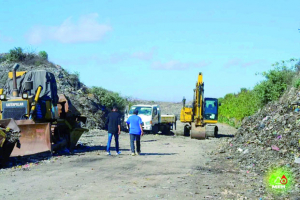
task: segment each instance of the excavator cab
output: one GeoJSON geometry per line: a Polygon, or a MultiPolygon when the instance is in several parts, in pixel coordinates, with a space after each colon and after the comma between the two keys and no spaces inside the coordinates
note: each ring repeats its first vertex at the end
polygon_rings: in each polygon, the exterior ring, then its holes
{"type": "Polygon", "coordinates": [[[214,98],[205,98],[204,101],[204,106],[205,104],[203,111],[204,109],[204,122],[207,123],[217,123],[218,117],[218,99],[214,98]]]}

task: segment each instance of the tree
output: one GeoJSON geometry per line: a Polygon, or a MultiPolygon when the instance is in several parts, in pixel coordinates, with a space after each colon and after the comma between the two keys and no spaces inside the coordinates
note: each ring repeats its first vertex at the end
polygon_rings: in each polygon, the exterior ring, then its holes
{"type": "Polygon", "coordinates": [[[40,57],[46,60],[48,60],[48,55],[46,51],[40,51],[38,54],[40,57]]]}

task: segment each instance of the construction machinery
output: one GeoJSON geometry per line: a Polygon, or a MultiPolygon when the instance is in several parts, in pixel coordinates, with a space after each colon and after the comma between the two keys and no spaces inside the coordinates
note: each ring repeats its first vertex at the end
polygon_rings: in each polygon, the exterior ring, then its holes
{"type": "Polygon", "coordinates": [[[187,99],[183,98],[183,107],[180,114],[180,122],[187,123],[184,127],[184,135],[190,135],[191,138],[198,139],[204,139],[208,137],[217,137],[218,133],[218,128],[216,124],[218,120],[218,99],[214,98],[204,98],[204,87],[203,76],[201,72],[199,72],[198,79],[196,83],[196,87],[194,90],[194,95],[192,104],[191,108],[186,106],[186,100],[187,99]]]}
{"type": "Polygon", "coordinates": [[[21,71],[17,71],[19,65],[15,64],[12,71],[8,73],[8,80],[4,88],[0,90],[0,128],[8,128],[9,123],[12,130],[20,131],[20,136],[17,147],[14,148],[15,144],[8,144],[2,133],[2,149],[0,149],[0,156],[4,161],[11,152],[11,157],[31,155],[40,153],[57,151],[63,148],[68,148],[71,152],[84,131],[88,130],[81,127],[81,123],[86,121],[86,117],[82,116],[69,102],[64,94],[57,95],[57,84],[53,74],[45,70],[21,71]]]}

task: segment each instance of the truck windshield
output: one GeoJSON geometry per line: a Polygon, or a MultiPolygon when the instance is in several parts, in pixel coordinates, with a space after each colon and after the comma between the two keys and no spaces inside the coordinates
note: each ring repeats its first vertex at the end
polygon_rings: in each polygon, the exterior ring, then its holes
{"type": "Polygon", "coordinates": [[[204,118],[208,120],[217,120],[218,116],[218,100],[216,99],[205,99],[204,112],[204,118]]]}
{"type": "Polygon", "coordinates": [[[129,112],[129,114],[133,114],[133,112],[136,108],[138,110],[138,114],[148,115],[148,116],[152,114],[152,107],[146,107],[136,106],[132,106],[129,112]]]}

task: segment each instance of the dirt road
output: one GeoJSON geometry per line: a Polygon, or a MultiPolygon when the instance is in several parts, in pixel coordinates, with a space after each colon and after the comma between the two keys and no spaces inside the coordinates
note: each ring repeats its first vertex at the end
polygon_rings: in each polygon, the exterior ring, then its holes
{"type": "MultiPolygon", "coordinates": [[[[31,164],[0,170],[0,199],[198,199],[202,198],[213,199],[235,199],[247,196],[249,198],[258,199],[260,194],[253,194],[251,180],[247,176],[246,172],[241,172],[238,168],[233,166],[229,158],[222,158],[222,154],[217,149],[218,144],[226,139],[226,137],[199,141],[180,136],[146,135],[142,137],[142,156],[130,156],[129,137],[127,133],[122,133],[120,139],[121,155],[116,155],[106,156],[105,149],[108,134],[104,131],[94,131],[92,135],[86,135],[80,140],[84,143],[89,144],[91,148],[81,148],[73,155],[55,156],[48,160],[35,164],[31,164]]],[[[219,125],[220,134],[234,134],[235,129],[225,125],[219,125]]]]}

